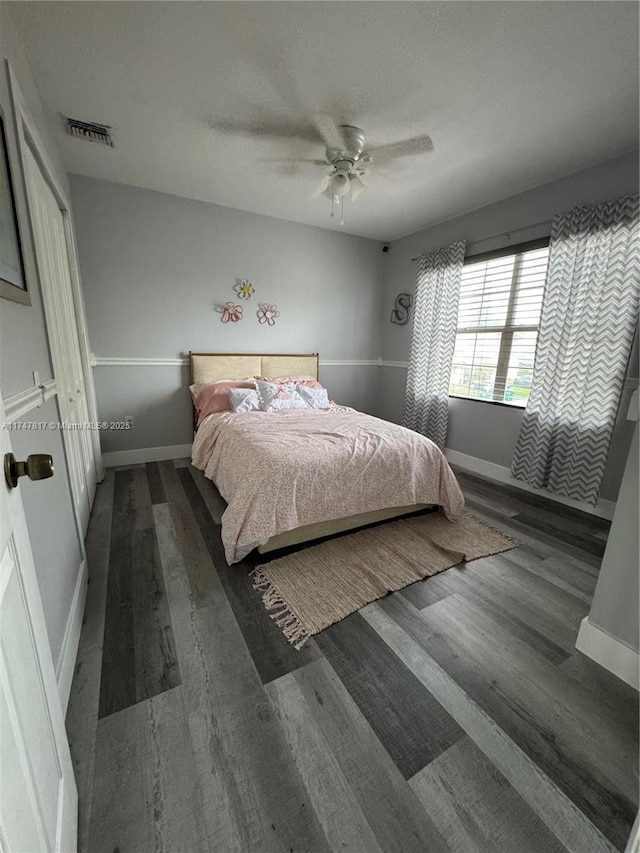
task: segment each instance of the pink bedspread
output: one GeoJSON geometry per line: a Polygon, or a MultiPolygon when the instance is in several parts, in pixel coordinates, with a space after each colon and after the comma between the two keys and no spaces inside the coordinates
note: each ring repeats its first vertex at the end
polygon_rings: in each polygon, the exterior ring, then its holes
{"type": "Polygon", "coordinates": [[[241,414],[226,412],[209,416],[199,428],[192,449],[192,463],[215,483],[228,505],[222,517],[222,537],[227,561],[232,564],[273,536],[300,526],[385,508],[420,503],[441,505],[451,521],[459,517],[465,504],[462,492],[442,453],[433,442],[417,433],[392,423],[343,407],[328,410],[306,409],[270,413],[256,412],[241,414]]]}

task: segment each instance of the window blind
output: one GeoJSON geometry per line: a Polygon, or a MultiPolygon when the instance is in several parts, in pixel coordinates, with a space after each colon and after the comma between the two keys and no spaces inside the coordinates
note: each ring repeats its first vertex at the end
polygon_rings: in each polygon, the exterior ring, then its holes
{"type": "Polygon", "coordinates": [[[491,259],[466,262],[462,273],[456,341],[449,389],[451,395],[525,406],[530,392],[548,260],[549,247],[538,247],[491,259]]]}

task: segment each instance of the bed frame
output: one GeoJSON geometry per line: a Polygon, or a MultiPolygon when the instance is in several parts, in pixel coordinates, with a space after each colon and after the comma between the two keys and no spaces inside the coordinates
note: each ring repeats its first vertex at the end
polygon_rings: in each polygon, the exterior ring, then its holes
{"type": "MultiPolygon", "coordinates": [[[[318,354],[241,354],[190,352],[190,384],[205,381],[216,381],[247,378],[258,375],[268,378],[298,375],[308,375],[318,378],[318,354]]],[[[405,506],[393,507],[333,520],[303,526],[272,537],[257,549],[260,553],[264,553],[354,529],[378,522],[417,512],[432,507],[425,503],[405,506]]]]}

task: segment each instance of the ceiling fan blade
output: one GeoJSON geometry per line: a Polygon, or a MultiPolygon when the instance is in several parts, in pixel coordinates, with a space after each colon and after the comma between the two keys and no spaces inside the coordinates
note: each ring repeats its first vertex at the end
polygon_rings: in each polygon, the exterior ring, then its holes
{"type": "Polygon", "coordinates": [[[332,165],[325,160],[321,160],[309,158],[260,158],[258,162],[284,164],[314,164],[312,165],[327,167],[332,165]]]}
{"type": "Polygon", "coordinates": [[[367,189],[369,185],[362,177],[358,176],[351,177],[351,196],[352,202],[356,202],[362,193],[367,189]]]}
{"type": "MultiPolygon", "coordinates": [[[[364,174],[367,184],[369,187],[382,184],[387,185],[387,187],[396,184],[396,180],[386,171],[379,167],[377,163],[373,165],[372,169],[364,174]]],[[[362,173],[359,177],[363,177],[362,173]]]]}
{"type": "Polygon", "coordinates": [[[276,119],[258,118],[253,122],[236,119],[227,119],[210,117],[207,121],[209,128],[222,134],[244,136],[258,138],[267,136],[288,139],[298,139],[316,144],[319,140],[317,131],[312,127],[286,119],[276,119]]]}
{"type": "Polygon", "coordinates": [[[266,164],[269,170],[278,175],[285,177],[297,177],[308,169],[308,163],[304,161],[298,161],[294,159],[289,160],[285,159],[275,159],[277,158],[268,159],[262,158],[259,162],[266,164]]]}
{"type": "Polygon", "coordinates": [[[323,179],[321,183],[313,194],[313,198],[316,198],[322,195],[327,193],[330,179],[330,175],[326,175],[323,179]]]}
{"type": "Polygon", "coordinates": [[[322,138],[327,148],[345,148],[345,142],[341,131],[335,120],[329,115],[325,113],[318,113],[313,116],[312,121],[315,128],[322,138]]]}
{"type": "Polygon", "coordinates": [[[432,139],[428,136],[422,136],[408,139],[375,148],[369,148],[366,153],[372,156],[373,163],[385,162],[402,157],[415,155],[428,152],[434,149],[432,139]]]}

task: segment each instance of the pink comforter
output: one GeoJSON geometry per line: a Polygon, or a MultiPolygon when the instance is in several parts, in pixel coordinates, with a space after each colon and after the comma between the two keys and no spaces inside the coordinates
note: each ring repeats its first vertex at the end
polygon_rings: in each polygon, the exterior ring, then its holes
{"type": "Polygon", "coordinates": [[[300,526],[385,508],[420,503],[441,505],[451,521],[459,517],[465,504],[462,492],[442,453],[433,442],[417,433],[392,423],[343,407],[328,410],[306,409],[270,413],[256,412],[241,414],[226,412],[209,416],[199,428],[192,449],[192,463],[215,483],[228,505],[222,517],[222,537],[227,561],[232,564],[273,536],[300,526]]]}

